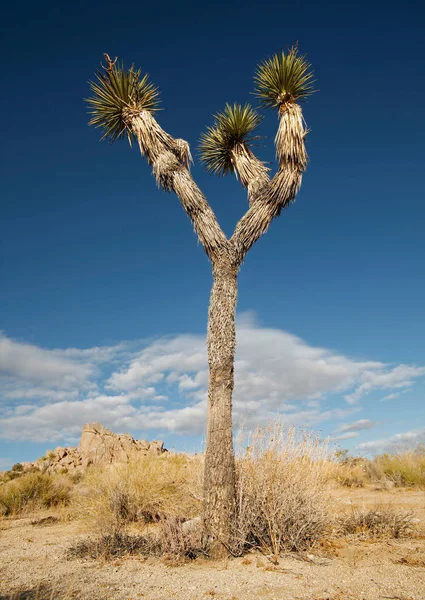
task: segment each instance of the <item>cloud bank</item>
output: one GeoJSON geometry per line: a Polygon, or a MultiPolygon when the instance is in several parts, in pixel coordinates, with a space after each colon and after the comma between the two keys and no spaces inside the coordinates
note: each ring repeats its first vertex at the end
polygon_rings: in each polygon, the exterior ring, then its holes
{"type": "Polygon", "coordinates": [[[334,440],[345,440],[355,438],[360,435],[360,431],[367,430],[371,429],[379,423],[377,421],[373,421],[366,419],[361,419],[356,421],[340,425],[337,430],[338,435],[334,436],[334,440]]]}
{"type": "MultiPolygon", "coordinates": [[[[205,425],[208,376],[205,337],[200,335],[183,334],[144,342],[123,342],[114,346],[89,348],[82,350],[73,348],[50,350],[0,335],[0,439],[14,440],[55,441],[77,437],[84,422],[99,421],[117,431],[140,432],[154,430],[184,434],[203,434],[205,425]]],[[[343,420],[361,410],[359,401],[369,394],[379,392],[388,396],[412,387],[419,378],[425,376],[425,368],[412,365],[390,365],[371,360],[356,360],[330,349],[312,346],[298,337],[280,329],[265,328],[258,324],[252,314],[243,314],[238,319],[237,331],[238,341],[235,368],[234,416],[236,425],[251,427],[267,423],[271,419],[281,419],[288,424],[315,426],[329,420],[343,420]]],[[[342,425],[336,430],[341,440],[355,437],[359,431],[373,427],[377,423],[362,419],[342,425]]]]}
{"type": "Polygon", "coordinates": [[[356,446],[356,450],[362,452],[371,454],[403,450],[417,446],[418,444],[423,445],[425,444],[425,428],[422,428],[396,434],[389,437],[362,443],[356,446]]]}

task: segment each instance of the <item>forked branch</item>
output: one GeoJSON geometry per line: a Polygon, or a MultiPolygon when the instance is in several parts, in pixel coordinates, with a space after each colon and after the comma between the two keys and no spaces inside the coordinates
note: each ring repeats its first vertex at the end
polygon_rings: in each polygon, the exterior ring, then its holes
{"type": "Polygon", "coordinates": [[[307,155],[304,142],[307,132],[301,108],[296,101],[306,99],[313,91],[313,76],[310,65],[303,56],[299,56],[297,48],[292,48],[288,53],[282,52],[261,64],[257,71],[255,79],[257,96],[265,107],[278,108],[279,126],[275,140],[276,154],[278,161],[278,171],[269,184],[262,186],[254,203],[237,225],[231,240],[236,250],[237,261],[242,262],[250,248],[267,230],[272,220],[280,214],[281,210],[294,200],[302,181],[302,175],[307,165],[307,155]]]}
{"type": "Polygon", "coordinates": [[[279,112],[279,126],[275,141],[276,153],[279,163],[279,167],[277,173],[269,183],[261,187],[251,207],[238,223],[231,240],[235,248],[236,256],[239,263],[243,261],[247,253],[252,246],[267,230],[274,218],[280,215],[281,211],[295,199],[301,185],[303,172],[307,165],[307,155],[304,141],[306,133],[301,107],[295,103],[288,103],[281,106],[279,112]]]}
{"type": "Polygon", "coordinates": [[[158,185],[167,191],[174,191],[178,197],[186,213],[192,221],[195,231],[208,256],[213,262],[219,259],[223,254],[228,252],[229,242],[222,230],[211,207],[190,174],[189,165],[191,158],[189,146],[185,140],[175,139],[163,130],[152,115],[146,111],[129,111],[127,115],[128,125],[138,141],[141,153],[146,156],[149,163],[152,167],[158,185]]]}
{"type": "Polygon", "coordinates": [[[126,135],[128,142],[137,141],[141,151],[152,167],[158,185],[168,191],[174,191],[192,222],[196,233],[208,256],[214,263],[224,257],[237,267],[241,264],[250,248],[267,230],[271,222],[296,197],[307,162],[304,140],[306,134],[301,108],[296,102],[312,93],[312,76],[309,63],[293,49],[286,54],[282,52],[260,65],[256,77],[257,94],[265,106],[279,108],[279,126],[275,141],[279,170],[270,182],[268,168],[253,154],[251,144],[257,137],[253,135],[262,117],[248,105],[226,105],[225,110],[215,116],[215,123],[201,139],[201,159],[211,173],[222,175],[232,171],[248,191],[249,209],[236,226],[233,236],[228,240],[222,230],[211,207],[191,176],[189,169],[191,157],[188,143],[180,139],[175,139],[161,128],[154,116],[158,106],[159,91],[140,70],[127,70],[105,54],[107,66],[90,85],[95,95],[88,100],[92,110],[91,124],[103,128],[104,136],[114,141],[126,135]]]}
{"type": "Polygon", "coordinates": [[[272,221],[275,217],[279,216],[283,208],[289,204],[295,197],[301,184],[302,174],[296,169],[280,169],[271,181],[261,189],[253,204],[237,224],[233,235],[230,240],[235,250],[236,259],[238,264],[241,264],[247,253],[253,245],[268,229],[272,221]]]}
{"type": "Polygon", "coordinates": [[[213,126],[207,128],[206,133],[202,135],[200,146],[201,160],[210,172],[219,175],[225,175],[229,173],[234,173],[244,187],[248,189],[248,198],[251,206],[262,186],[268,182],[268,173],[269,169],[264,163],[257,159],[251,149],[252,142],[258,138],[254,134],[262,119],[261,115],[248,104],[242,105],[235,103],[234,105],[226,104],[224,111],[215,115],[213,126]]]}

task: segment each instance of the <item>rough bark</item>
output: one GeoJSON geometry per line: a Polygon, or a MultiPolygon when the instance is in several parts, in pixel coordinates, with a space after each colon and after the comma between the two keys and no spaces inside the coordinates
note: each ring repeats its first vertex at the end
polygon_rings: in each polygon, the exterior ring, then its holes
{"type": "Polygon", "coordinates": [[[298,169],[280,169],[270,182],[265,184],[261,189],[250,208],[239,221],[236,226],[235,231],[230,241],[235,249],[237,258],[239,265],[244,260],[246,255],[255,242],[266,233],[271,223],[275,217],[279,216],[283,208],[287,206],[295,197],[301,185],[302,177],[302,172],[298,169]]]}
{"type": "Polygon", "coordinates": [[[129,126],[138,140],[141,152],[152,166],[154,175],[159,186],[167,191],[174,191],[178,197],[185,211],[192,222],[196,233],[206,253],[212,262],[217,259],[228,250],[229,243],[219,224],[211,207],[191,176],[188,166],[190,155],[189,145],[183,140],[176,140],[161,128],[152,115],[146,111],[129,111],[128,118],[129,126]]]}
{"type": "Polygon", "coordinates": [[[151,165],[158,185],[168,191],[174,191],[192,222],[197,235],[213,265],[213,283],[210,301],[207,339],[209,371],[207,438],[204,484],[204,503],[203,514],[205,531],[211,542],[214,556],[224,555],[232,542],[232,524],[235,514],[235,467],[232,436],[232,395],[234,384],[235,322],[238,269],[252,245],[266,232],[271,222],[294,198],[299,188],[306,161],[304,142],[305,133],[300,109],[285,106],[280,112],[280,130],[276,139],[279,170],[271,181],[268,175],[269,170],[245,145],[235,148],[233,159],[234,168],[243,186],[247,188],[250,208],[237,224],[232,238],[228,240],[221,228],[211,207],[192,178],[188,168],[190,160],[190,146],[183,140],[176,140],[162,129],[151,114],[146,111],[129,110],[127,116],[129,127],[137,138],[141,152],[151,165]]]}
{"type": "Polygon", "coordinates": [[[212,551],[216,557],[225,552],[231,541],[231,527],[235,510],[235,468],[232,437],[232,395],[234,384],[235,324],[235,312],[237,297],[237,268],[232,260],[227,257],[213,264],[213,284],[210,299],[207,342],[209,369],[207,439],[205,463],[204,488],[204,525],[212,543],[212,551]]]}
{"type": "Polygon", "coordinates": [[[236,176],[244,187],[248,189],[248,195],[249,205],[252,206],[258,198],[262,189],[269,183],[269,178],[268,173],[270,169],[252,153],[250,149],[242,145],[238,145],[232,153],[232,160],[236,176]]]}

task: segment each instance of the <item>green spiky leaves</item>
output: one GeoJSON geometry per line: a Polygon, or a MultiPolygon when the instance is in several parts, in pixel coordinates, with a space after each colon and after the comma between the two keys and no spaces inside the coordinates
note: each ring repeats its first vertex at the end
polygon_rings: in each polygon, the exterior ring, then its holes
{"type": "Polygon", "coordinates": [[[249,104],[241,105],[236,103],[233,105],[226,104],[224,111],[214,116],[215,121],[213,126],[207,128],[207,132],[202,135],[199,147],[201,160],[208,171],[217,175],[224,175],[235,170],[232,158],[232,153],[239,146],[249,147],[249,143],[256,138],[251,135],[258,127],[262,118],[249,104]]]}
{"type": "Polygon", "coordinates": [[[159,90],[150,82],[147,74],[142,75],[141,70],[135,70],[133,65],[129,70],[125,70],[123,64],[118,65],[109,61],[108,67],[104,72],[98,71],[96,75],[96,81],[88,81],[94,96],[87,99],[92,117],[88,124],[104,129],[102,139],[108,138],[113,142],[127,135],[130,146],[133,135],[128,126],[128,122],[125,117],[131,110],[155,112],[158,108],[159,98],[159,90]]]}
{"type": "Polygon", "coordinates": [[[266,107],[273,108],[278,107],[286,103],[304,99],[314,92],[313,85],[315,81],[311,67],[305,56],[298,55],[298,50],[294,46],[288,53],[283,52],[276,54],[259,65],[254,79],[256,90],[256,95],[260,100],[261,104],[266,107]]]}

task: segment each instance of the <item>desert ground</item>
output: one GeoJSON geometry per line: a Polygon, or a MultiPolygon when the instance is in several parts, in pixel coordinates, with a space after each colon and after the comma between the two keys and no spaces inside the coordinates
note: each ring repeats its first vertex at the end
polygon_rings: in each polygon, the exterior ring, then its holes
{"type": "Polygon", "coordinates": [[[196,600],[212,598],[223,600],[289,600],[293,599],[336,600],[385,599],[418,600],[425,599],[425,492],[420,490],[398,488],[383,490],[370,485],[359,489],[339,488],[332,491],[336,511],[351,511],[354,507],[365,508],[382,505],[414,512],[415,533],[403,539],[363,539],[359,537],[324,537],[311,551],[301,554],[284,554],[276,565],[259,551],[248,552],[245,556],[218,561],[201,558],[180,564],[173,563],[164,558],[126,556],[115,559],[68,558],[68,550],[75,542],[88,537],[82,524],[61,509],[36,512],[15,518],[3,518],[0,523],[0,598],[6,600],[76,598],[131,600],[196,600]]]}

